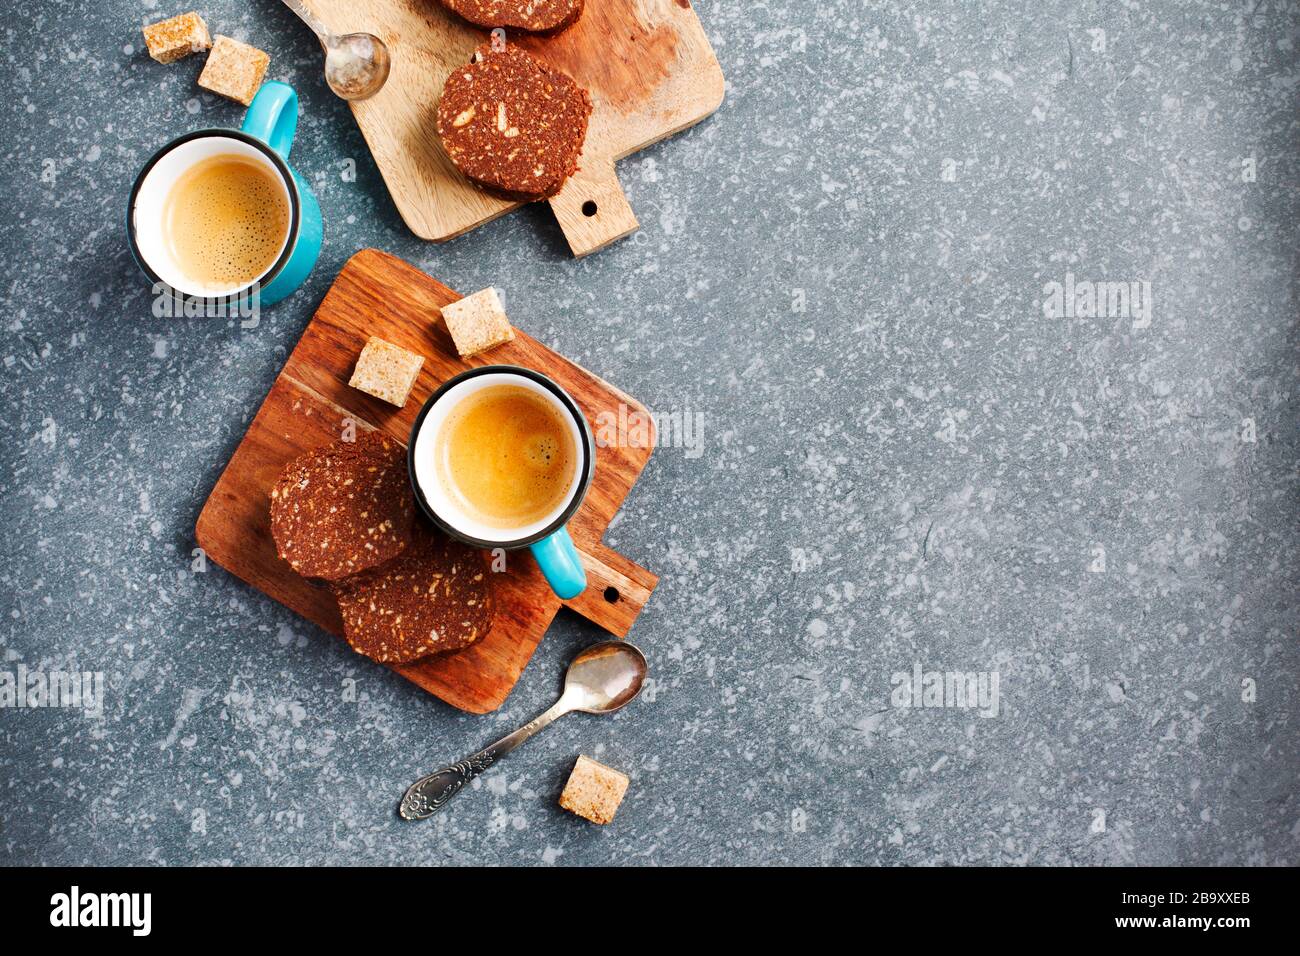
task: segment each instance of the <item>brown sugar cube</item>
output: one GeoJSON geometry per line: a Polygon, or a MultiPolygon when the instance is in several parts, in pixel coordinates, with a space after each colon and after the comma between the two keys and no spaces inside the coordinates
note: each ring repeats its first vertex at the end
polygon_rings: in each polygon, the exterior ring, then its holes
{"type": "Polygon", "coordinates": [[[629,784],[629,778],[622,773],[580,754],[559,799],[560,806],[594,823],[607,824],[612,821],[629,784]]]}
{"type": "Polygon", "coordinates": [[[149,55],[159,63],[171,63],[193,52],[210,49],[212,43],[207,25],[197,12],[189,12],[143,27],[143,33],[149,55]]]}
{"type": "Polygon", "coordinates": [[[399,407],[404,406],[424,361],[424,357],[417,355],[372,335],[364,346],[350,380],[349,385],[399,407]]]}
{"type": "Polygon", "coordinates": [[[514,339],[515,334],[495,289],[490,287],[442,307],[442,315],[460,356],[469,357],[514,339]]]}
{"type": "Polygon", "coordinates": [[[217,35],[202,71],[197,81],[200,86],[214,93],[248,106],[259,88],[269,64],[269,55],[259,49],[222,35],[217,35]]]}

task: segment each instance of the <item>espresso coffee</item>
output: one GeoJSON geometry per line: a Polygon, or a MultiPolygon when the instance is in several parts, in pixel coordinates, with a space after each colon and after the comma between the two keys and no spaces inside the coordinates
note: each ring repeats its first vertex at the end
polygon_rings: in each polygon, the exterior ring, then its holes
{"type": "Polygon", "coordinates": [[[265,165],[249,157],[231,154],[211,156],[196,163],[182,174],[171,187],[164,204],[165,233],[175,265],[196,290],[240,290],[264,275],[274,264],[282,251],[290,226],[290,207],[282,179],[265,165]]]}
{"type": "Polygon", "coordinates": [[[578,456],[571,428],[563,412],[539,393],[520,385],[503,384],[484,387],[461,400],[442,423],[435,438],[435,467],[438,481],[456,508],[486,526],[501,529],[521,528],[542,519],[563,506],[570,492],[578,456]]]}

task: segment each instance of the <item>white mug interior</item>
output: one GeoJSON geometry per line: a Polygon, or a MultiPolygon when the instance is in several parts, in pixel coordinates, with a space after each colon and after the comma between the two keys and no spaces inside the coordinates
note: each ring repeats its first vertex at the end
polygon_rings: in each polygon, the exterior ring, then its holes
{"type": "Polygon", "coordinates": [[[189,278],[176,261],[166,237],[165,220],[166,200],[178,178],[200,161],[219,155],[235,155],[257,162],[271,173],[284,191],[285,203],[293,209],[294,197],[282,172],[260,149],[238,138],[214,134],[192,138],[178,144],[158,159],[145,176],[137,192],[132,210],[135,244],[140,256],[159,279],[184,295],[209,297],[232,296],[263,280],[279,263],[290,241],[292,229],[288,230],[270,267],[254,281],[225,286],[210,286],[189,278]]]}
{"type": "Polygon", "coordinates": [[[440,397],[424,416],[414,442],[412,457],[414,476],[420,492],[431,509],[440,519],[458,533],[475,540],[503,544],[526,539],[541,532],[560,518],[581,490],[587,466],[586,447],[581,429],[572,412],[550,389],[528,377],[508,372],[476,375],[457,383],[440,397]],[[552,406],[570,431],[575,451],[573,466],[566,492],[559,504],[543,517],[515,528],[503,528],[485,524],[457,507],[443,487],[437,471],[436,452],[437,437],[443,424],[454,409],[469,396],[483,389],[504,384],[523,387],[543,398],[552,406]]]}

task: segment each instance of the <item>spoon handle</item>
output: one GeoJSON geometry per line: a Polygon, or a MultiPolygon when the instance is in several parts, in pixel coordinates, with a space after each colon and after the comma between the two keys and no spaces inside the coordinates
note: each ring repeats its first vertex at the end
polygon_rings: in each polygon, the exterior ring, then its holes
{"type": "Polygon", "coordinates": [[[328,45],[333,35],[323,22],[310,11],[301,0],[284,0],[285,4],[307,25],[314,31],[322,42],[328,45]]]}
{"type": "Polygon", "coordinates": [[[459,762],[436,771],[420,779],[407,790],[398,809],[401,817],[407,820],[425,819],[437,811],[468,783],[522,743],[572,709],[563,697],[552,707],[512,733],[459,762]]]}

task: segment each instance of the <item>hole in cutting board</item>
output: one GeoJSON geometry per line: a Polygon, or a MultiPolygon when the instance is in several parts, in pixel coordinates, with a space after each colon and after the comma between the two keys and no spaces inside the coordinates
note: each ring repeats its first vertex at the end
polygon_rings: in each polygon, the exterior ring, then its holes
{"type": "Polygon", "coordinates": [[[612,603],[616,603],[620,598],[620,593],[616,587],[612,586],[608,586],[604,591],[604,597],[607,602],[612,603]]]}
{"type": "Polygon", "coordinates": [[[584,216],[589,217],[596,215],[598,208],[597,203],[593,200],[587,200],[582,205],[581,210],[584,216]]]}

